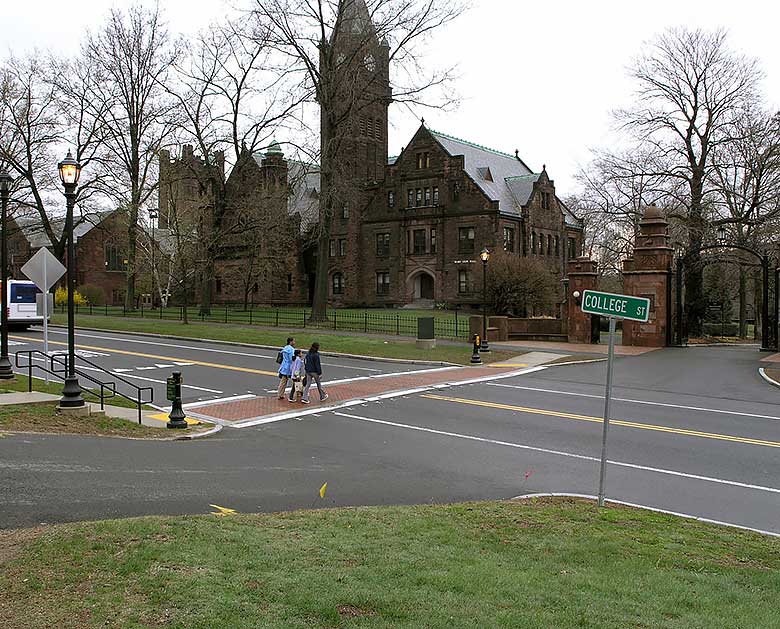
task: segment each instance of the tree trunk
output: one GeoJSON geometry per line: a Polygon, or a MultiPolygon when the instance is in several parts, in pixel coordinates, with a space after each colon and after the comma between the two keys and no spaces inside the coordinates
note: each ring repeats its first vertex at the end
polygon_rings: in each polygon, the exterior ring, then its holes
{"type": "Polygon", "coordinates": [[[199,314],[202,316],[207,316],[211,314],[210,309],[212,301],[212,279],[214,276],[214,263],[210,253],[209,253],[202,277],[201,286],[201,300],[199,314]]]}
{"type": "Polygon", "coordinates": [[[739,337],[743,339],[747,339],[747,303],[746,305],[747,277],[746,270],[744,266],[740,264],[739,269],[739,337]]]}

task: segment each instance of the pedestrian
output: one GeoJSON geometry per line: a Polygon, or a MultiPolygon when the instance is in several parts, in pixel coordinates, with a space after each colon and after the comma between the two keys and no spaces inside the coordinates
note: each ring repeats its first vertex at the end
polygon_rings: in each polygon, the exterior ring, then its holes
{"type": "Polygon", "coordinates": [[[309,391],[313,381],[316,382],[317,387],[320,397],[320,401],[325,401],[328,397],[321,384],[322,368],[319,353],[320,344],[315,342],[311,347],[305,358],[304,368],[306,373],[306,383],[303,392],[302,403],[309,404],[309,391]]]}
{"type": "Polygon", "coordinates": [[[303,390],[303,362],[300,349],[295,349],[291,369],[292,385],[289,400],[290,403],[297,401],[303,390]]]}
{"type": "Polygon", "coordinates": [[[286,387],[291,378],[292,370],[291,371],[294,354],[295,341],[293,337],[288,337],[286,345],[279,353],[277,360],[280,365],[278,372],[280,381],[278,389],[278,400],[284,399],[286,387]],[[279,357],[282,360],[279,362],[279,357]]]}

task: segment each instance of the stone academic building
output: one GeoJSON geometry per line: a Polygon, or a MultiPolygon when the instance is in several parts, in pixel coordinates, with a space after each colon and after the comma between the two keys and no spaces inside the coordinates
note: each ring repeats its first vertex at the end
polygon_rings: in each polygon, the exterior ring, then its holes
{"type": "MultiPolygon", "coordinates": [[[[580,254],[583,237],[582,223],[561,202],[545,167],[535,172],[516,154],[504,153],[431,130],[423,123],[398,157],[388,157],[388,108],[392,100],[389,76],[389,46],[377,37],[363,1],[351,2],[343,40],[332,43],[350,50],[349,58],[361,66],[353,73],[365,81],[365,93],[380,95],[356,109],[348,124],[351,131],[337,158],[342,161],[339,170],[351,173],[358,193],[335,209],[328,252],[329,294],[332,305],[365,306],[433,305],[444,301],[451,306],[481,303],[482,280],[479,254],[483,247],[543,260],[555,274],[564,275],[568,262],[580,254]]],[[[263,155],[243,156],[230,173],[227,190],[244,207],[254,204],[269,222],[258,238],[231,239],[217,263],[212,294],[214,302],[242,302],[251,275],[252,303],[309,304],[313,293],[316,253],[312,231],[317,221],[320,186],[318,167],[287,159],[276,143],[263,155]]],[[[162,225],[172,208],[171,198],[180,198],[178,211],[196,211],[207,204],[191,179],[198,160],[187,146],[179,158],[161,154],[159,205],[162,225]]]]}

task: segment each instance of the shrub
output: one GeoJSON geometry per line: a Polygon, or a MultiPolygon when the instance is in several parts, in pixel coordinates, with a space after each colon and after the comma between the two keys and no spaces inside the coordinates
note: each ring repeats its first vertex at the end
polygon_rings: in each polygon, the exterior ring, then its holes
{"type": "Polygon", "coordinates": [[[78,287],[76,292],[82,295],[88,304],[97,305],[104,305],[106,302],[106,298],[104,290],[100,286],[89,284],[85,284],[78,287]]]}
{"type": "Polygon", "coordinates": [[[730,322],[725,324],[717,323],[703,323],[703,332],[704,336],[738,336],[739,332],[739,324],[730,322]]]}
{"type": "MultiPolygon", "coordinates": [[[[63,286],[60,287],[55,290],[55,306],[67,306],[67,289],[63,286]]],[[[84,306],[88,305],[88,302],[83,295],[76,290],[74,293],[74,304],[78,306],[84,306]]]]}
{"type": "Polygon", "coordinates": [[[491,257],[488,264],[487,281],[487,292],[488,302],[494,314],[501,315],[517,315],[524,316],[528,310],[549,309],[558,300],[558,276],[540,261],[530,258],[523,258],[503,252],[498,252],[491,257]]]}

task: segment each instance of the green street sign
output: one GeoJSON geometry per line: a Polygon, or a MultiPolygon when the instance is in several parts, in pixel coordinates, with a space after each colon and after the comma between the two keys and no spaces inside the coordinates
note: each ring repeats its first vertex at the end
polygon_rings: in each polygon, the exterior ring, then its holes
{"type": "Polygon", "coordinates": [[[641,322],[647,322],[649,317],[650,300],[646,298],[585,290],[582,297],[582,311],[586,313],[641,322]]]}

